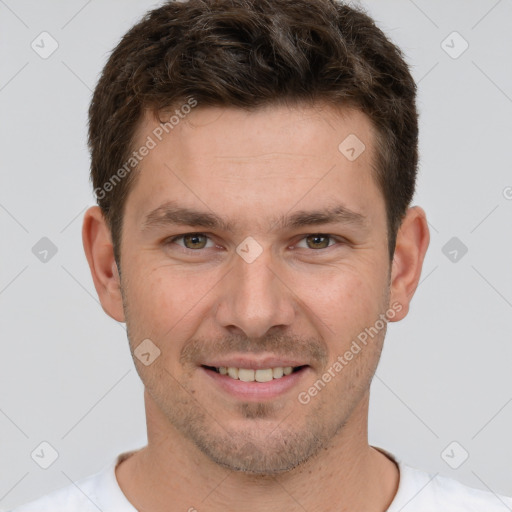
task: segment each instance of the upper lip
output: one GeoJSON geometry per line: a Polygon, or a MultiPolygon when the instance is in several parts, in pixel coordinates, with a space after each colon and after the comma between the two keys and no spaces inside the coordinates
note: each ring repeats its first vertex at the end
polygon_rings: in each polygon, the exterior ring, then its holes
{"type": "Polygon", "coordinates": [[[287,359],[280,357],[266,356],[259,358],[244,356],[246,357],[229,357],[207,361],[201,364],[201,366],[207,366],[216,368],[223,367],[230,367],[248,369],[255,369],[253,370],[281,367],[292,367],[305,366],[308,364],[303,361],[292,359],[287,359]]]}

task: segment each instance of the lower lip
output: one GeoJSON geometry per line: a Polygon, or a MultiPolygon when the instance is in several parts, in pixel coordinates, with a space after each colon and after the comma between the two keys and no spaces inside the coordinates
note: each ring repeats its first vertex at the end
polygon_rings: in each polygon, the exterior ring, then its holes
{"type": "Polygon", "coordinates": [[[309,372],[310,368],[306,366],[294,372],[289,375],[263,383],[257,382],[246,382],[232,378],[226,375],[222,375],[215,371],[202,367],[199,369],[217,384],[222,389],[234,397],[242,400],[251,401],[258,401],[276,398],[286,393],[299,384],[299,383],[309,372]]]}

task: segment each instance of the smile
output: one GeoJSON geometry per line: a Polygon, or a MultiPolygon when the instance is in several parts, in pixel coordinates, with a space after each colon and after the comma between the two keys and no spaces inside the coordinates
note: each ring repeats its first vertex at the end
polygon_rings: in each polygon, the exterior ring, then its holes
{"type": "Polygon", "coordinates": [[[304,379],[309,379],[313,369],[302,361],[284,360],[274,357],[262,358],[256,361],[254,358],[232,357],[231,360],[215,361],[200,365],[200,375],[203,375],[221,391],[238,400],[249,401],[258,401],[275,399],[289,392],[295,388],[300,389],[304,387],[304,379]]]}
{"type": "Polygon", "coordinates": [[[262,369],[252,369],[221,366],[217,368],[209,368],[222,375],[225,375],[235,380],[239,380],[245,382],[258,382],[262,383],[267,382],[287,376],[301,368],[302,367],[292,367],[292,366],[268,368],[262,369]]]}

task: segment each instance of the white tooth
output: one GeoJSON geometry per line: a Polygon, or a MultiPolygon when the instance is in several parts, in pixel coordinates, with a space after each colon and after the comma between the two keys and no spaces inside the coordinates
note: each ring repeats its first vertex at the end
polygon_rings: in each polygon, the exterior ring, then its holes
{"type": "Polygon", "coordinates": [[[227,373],[230,377],[234,379],[238,379],[239,373],[239,372],[238,368],[232,367],[228,367],[227,372],[227,373]]]}
{"type": "Polygon", "coordinates": [[[283,375],[283,367],[277,367],[272,370],[273,374],[273,378],[281,378],[283,375]]]}
{"type": "Polygon", "coordinates": [[[273,378],[273,370],[271,369],[259,369],[255,371],[255,380],[258,382],[268,382],[272,380],[273,378]]]}
{"type": "Polygon", "coordinates": [[[222,375],[226,375],[227,373],[227,368],[225,367],[219,367],[219,373],[222,375]]]}
{"type": "Polygon", "coordinates": [[[285,367],[283,368],[283,372],[285,376],[291,374],[293,370],[293,368],[289,366],[290,367],[285,367]]]}
{"type": "Polygon", "coordinates": [[[255,372],[253,369],[245,369],[241,368],[239,369],[238,370],[238,378],[243,381],[246,382],[254,382],[255,372]]]}

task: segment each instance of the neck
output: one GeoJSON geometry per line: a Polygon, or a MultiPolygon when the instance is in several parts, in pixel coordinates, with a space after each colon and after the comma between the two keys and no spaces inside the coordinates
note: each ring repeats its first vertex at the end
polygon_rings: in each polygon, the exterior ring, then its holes
{"type": "Polygon", "coordinates": [[[207,511],[216,512],[240,508],[247,512],[258,512],[271,506],[275,510],[319,512],[359,510],[382,512],[388,508],[397,490],[399,477],[397,466],[383,454],[368,445],[367,436],[368,396],[360,403],[347,422],[328,446],[324,447],[321,452],[293,470],[272,475],[256,475],[233,471],[220,466],[203,454],[192,443],[164,421],[155,405],[146,394],[146,408],[148,428],[148,445],[117,466],[116,476],[122,491],[137,510],[169,511],[169,504],[173,503],[173,511],[207,511]]]}

